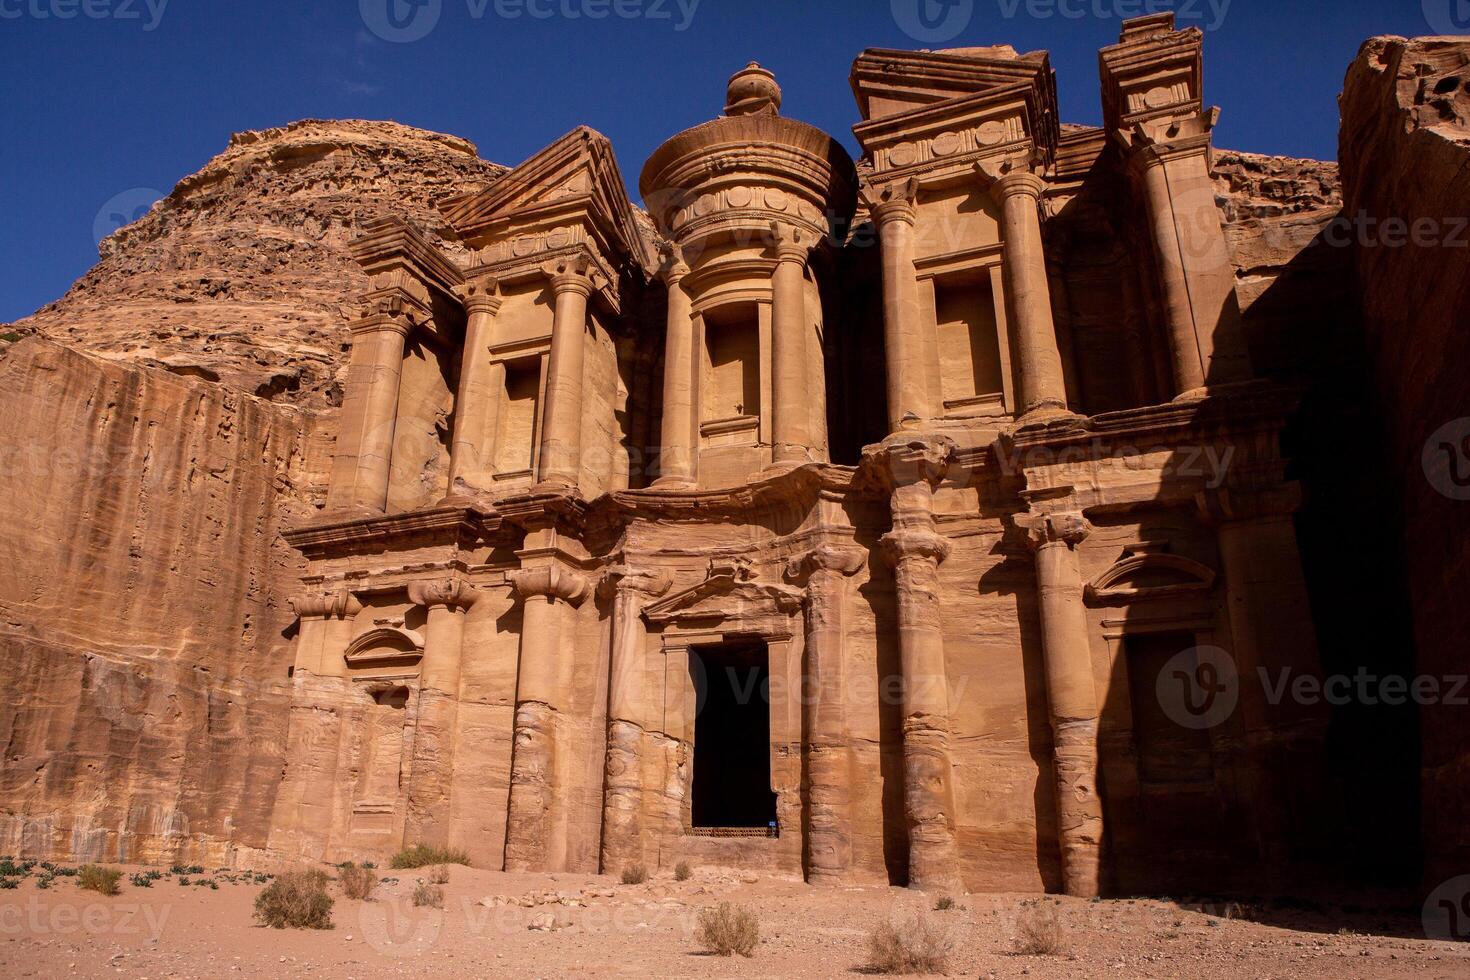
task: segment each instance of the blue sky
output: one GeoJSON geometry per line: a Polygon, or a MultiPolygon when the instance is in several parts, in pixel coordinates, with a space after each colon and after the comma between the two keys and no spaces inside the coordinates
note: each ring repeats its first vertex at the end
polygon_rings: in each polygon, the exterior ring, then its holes
{"type": "Polygon", "coordinates": [[[119,195],[163,193],[225,147],[230,133],[309,117],[387,119],[468,137],[487,159],[512,165],[577,124],[589,124],[611,137],[626,178],[633,182],[644,159],[669,134],[718,114],[728,75],[753,59],[774,70],[785,91],[784,113],[818,125],[852,145],[856,109],[846,80],[851,61],[864,47],[931,48],[1002,43],[1051,50],[1065,122],[1099,123],[1096,49],[1116,40],[1122,17],[1167,6],[1206,31],[1206,101],[1224,107],[1216,143],[1229,148],[1323,158],[1336,157],[1336,98],[1346,68],[1364,38],[1381,33],[1416,35],[1470,30],[1468,0],[606,0],[0,0],[0,316],[0,322],[20,317],[60,295],[96,261],[96,236],[115,227],[105,207],[119,195]]]}

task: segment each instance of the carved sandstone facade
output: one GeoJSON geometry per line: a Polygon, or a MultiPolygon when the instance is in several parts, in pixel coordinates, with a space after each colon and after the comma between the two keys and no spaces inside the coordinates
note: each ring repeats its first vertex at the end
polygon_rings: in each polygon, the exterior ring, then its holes
{"type": "Polygon", "coordinates": [[[635,210],[606,139],[578,128],[482,190],[440,204],[466,251],[452,260],[406,222],[379,220],[353,246],[372,288],[361,300],[326,510],[286,536],[305,557],[286,771],[272,819],[271,849],[332,860],[382,856],[414,842],[451,846],[496,869],[593,872],[690,860],[798,873],[814,884],[886,880],[930,889],[1055,889],[1078,895],[1204,881],[1222,883],[1313,864],[1313,824],[1328,800],[1320,759],[1325,718],[1272,700],[1256,667],[1319,670],[1291,517],[1298,498],[1279,445],[1292,394],[1253,375],[1211,177],[1211,112],[1201,103],[1201,37],[1163,15],[1126,22],[1120,43],[1101,52],[1103,128],[1061,126],[1048,56],[993,49],[864,52],[853,66],[861,160],[819,130],[780,115],[781,89],[755,64],[732,77],[723,116],[670,138],[644,166],[635,210]],[[1196,695],[1236,697],[1240,706],[1207,728],[1190,724],[1196,695]],[[1218,650],[1236,670],[1213,688],[1218,650]]]}

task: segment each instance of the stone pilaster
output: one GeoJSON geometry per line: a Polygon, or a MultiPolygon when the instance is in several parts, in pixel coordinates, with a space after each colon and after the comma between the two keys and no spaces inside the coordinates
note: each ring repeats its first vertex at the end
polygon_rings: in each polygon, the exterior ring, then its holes
{"type": "Polygon", "coordinates": [[[1100,852],[1103,824],[1101,804],[1097,788],[1097,737],[1099,708],[1088,640],[1082,581],[1075,549],[1092,530],[1079,512],[1046,510],[1016,516],[1015,521],[1035,554],[1043,640],[1043,659],[1052,732],[1058,827],[1065,892],[1076,897],[1091,897],[1100,894],[1100,852]]]}
{"type": "Polygon", "coordinates": [[[805,668],[801,690],[804,719],[804,745],[806,757],[806,816],[804,837],[806,876],[810,884],[833,885],[845,882],[852,872],[852,798],[853,760],[847,724],[844,646],[848,580],[865,566],[866,554],[861,548],[822,545],[788,563],[787,578],[805,582],[805,668]]]}
{"type": "Polygon", "coordinates": [[[450,801],[455,751],[465,612],[478,598],[478,593],[463,580],[452,578],[437,581],[411,583],[408,588],[409,600],[428,609],[424,646],[421,662],[417,722],[410,769],[405,828],[406,844],[450,845],[450,801]]]}
{"type": "Polygon", "coordinates": [[[537,481],[543,488],[572,489],[579,484],[583,391],[588,302],[593,286],[586,257],[550,262],[542,271],[550,278],[554,299],[554,317],[547,371],[545,417],[542,432],[537,481]]]}
{"type": "Polygon", "coordinates": [[[772,411],[773,468],[786,468],[813,461],[807,343],[809,330],[805,308],[805,272],[809,251],[815,243],[810,232],[795,227],[776,224],[773,228],[776,263],[772,277],[772,411]]]}
{"type": "Polygon", "coordinates": [[[498,285],[492,278],[468,282],[456,290],[466,310],[466,324],[454,418],[449,481],[450,498],[466,490],[487,489],[493,476],[494,440],[500,396],[503,385],[503,366],[491,363],[490,354],[495,318],[501,305],[498,285]]]}
{"type": "Polygon", "coordinates": [[[643,685],[645,626],[641,615],[644,605],[668,591],[671,579],[667,572],[638,570],[620,564],[605,570],[599,589],[605,595],[612,595],[612,634],[608,696],[608,730],[605,765],[601,867],[604,873],[615,873],[642,860],[642,833],[645,694],[643,685]]]}
{"type": "Polygon", "coordinates": [[[337,446],[328,494],[329,510],[356,510],[380,514],[386,509],[393,442],[396,424],[405,340],[414,324],[409,308],[392,296],[382,297],[364,309],[362,316],[351,325],[352,344],[337,446]]]}
{"type": "Polygon", "coordinates": [[[949,541],[937,532],[933,511],[933,492],[948,470],[953,443],[945,437],[896,436],[864,452],[889,485],[892,530],[880,540],[885,553],[894,566],[902,669],[904,785],[905,809],[909,840],[909,885],[919,889],[957,891],[963,888],[955,836],[956,816],[950,743],[948,678],[946,670],[938,567],[951,551],[949,541]]]}
{"type": "Polygon", "coordinates": [[[575,624],[572,613],[592,592],[587,578],[553,561],[509,572],[508,579],[524,602],[514,724],[514,737],[505,860],[505,871],[557,870],[566,843],[553,841],[550,812],[557,803],[557,714],[564,709],[575,624]]]}
{"type": "Polygon", "coordinates": [[[925,335],[928,328],[921,317],[914,261],[917,181],[909,180],[869,190],[866,202],[879,236],[881,253],[885,356],[887,369],[886,387],[890,433],[911,427],[938,414],[929,385],[929,347],[925,335]]]}
{"type": "Polygon", "coordinates": [[[1022,423],[1068,412],[1064,370],[1056,333],[1040,221],[1040,200],[1046,184],[1027,164],[1010,161],[977,164],[977,171],[1001,210],[1001,232],[1004,248],[1002,271],[1019,388],[1017,411],[1022,423]]]}
{"type": "Polygon", "coordinates": [[[693,397],[696,375],[694,356],[694,330],[691,300],[682,283],[690,271],[676,247],[672,249],[663,270],[663,276],[668,292],[663,386],[661,474],[654,485],[666,488],[692,487],[695,483],[696,435],[693,410],[693,397]]]}

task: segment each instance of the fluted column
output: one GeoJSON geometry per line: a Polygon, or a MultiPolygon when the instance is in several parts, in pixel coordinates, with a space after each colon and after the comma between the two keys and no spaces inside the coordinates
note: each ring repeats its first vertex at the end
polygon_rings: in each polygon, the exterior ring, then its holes
{"type": "Polygon", "coordinates": [[[828,885],[844,883],[853,869],[851,813],[853,762],[847,724],[844,646],[848,579],[862,569],[867,557],[861,548],[823,545],[789,563],[787,577],[806,582],[805,621],[805,672],[801,690],[804,718],[804,743],[806,755],[806,822],[804,838],[807,882],[828,885]]]}
{"type": "Polygon", "coordinates": [[[888,416],[890,433],[937,415],[930,390],[923,333],[928,327],[922,322],[914,262],[914,237],[917,187],[914,181],[884,187],[869,194],[867,204],[880,238],[888,416]]]}
{"type": "Polygon", "coordinates": [[[989,192],[1001,208],[1001,232],[1004,244],[1002,271],[1006,292],[1007,312],[1018,383],[1018,410],[1023,419],[1067,412],[1065,377],[1055,328],[1039,214],[1045,182],[1027,169],[1013,169],[1008,172],[982,164],[980,170],[983,180],[989,182],[989,192]]]}
{"type": "Polygon", "coordinates": [[[1245,348],[1232,261],[1220,218],[1209,170],[1210,135],[1206,133],[1155,142],[1143,134],[1132,134],[1132,164],[1140,176],[1164,303],[1176,399],[1200,398],[1209,386],[1246,380],[1251,372],[1245,348]]]}
{"type": "Polygon", "coordinates": [[[808,253],[813,243],[808,232],[788,226],[774,228],[776,263],[772,279],[772,412],[773,466],[778,468],[794,466],[812,461],[806,340],[809,333],[805,308],[805,272],[808,253]]]}
{"type": "Polygon", "coordinates": [[[950,744],[949,701],[938,566],[949,555],[950,542],[937,532],[933,511],[933,491],[947,471],[953,445],[946,437],[892,437],[864,453],[889,484],[892,529],[880,542],[894,568],[902,671],[904,794],[909,843],[909,885],[919,889],[956,891],[963,888],[955,836],[956,817],[950,744]]]}
{"type": "Polygon", "coordinates": [[[643,722],[644,687],[643,683],[645,630],[641,611],[648,601],[665,593],[670,585],[669,573],[637,570],[621,565],[606,569],[600,588],[613,597],[607,736],[600,868],[605,873],[616,873],[642,860],[643,754],[645,730],[643,722]]]}
{"type": "Polygon", "coordinates": [[[1024,514],[1016,518],[1035,554],[1043,641],[1043,659],[1052,732],[1058,827],[1065,891],[1072,896],[1089,897],[1100,894],[1100,846],[1103,826],[1101,804],[1097,789],[1097,733],[1099,710],[1088,637],[1081,576],[1075,549],[1092,530],[1080,512],[1024,514]]]}
{"type": "Polygon", "coordinates": [[[396,423],[405,339],[413,324],[407,315],[394,304],[388,303],[352,324],[352,347],[338,441],[329,490],[329,509],[359,509],[381,514],[386,508],[393,441],[396,423]]]}
{"type": "Polygon", "coordinates": [[[450,844],[450,803],[457,724],[465,612],[479,596],[468,584],[457,579],[411,583],[408,588],[409,600],[428,609],[418,697],[418,714],[413,747],[405,831],[406,843],[444,847],[450,844]]]}
{"type": "Polygon", "coordinates": [[[503,378],[503,366],[489,362],[495,316],[501,305],[497,284],[492,280],[469,282],[459,290],[467,315],[454,417],[449,480],[450,497],[465,487],[485,489],[493,475],[494,437],[503,378]]]}
{"type": "Polygon", "coordinates": [[[588,299],[593,289],[585,258],[550,263],[544,270],[550,278],[554,296],[554,317],[548,365],[545,412],[539,460],[538,483],[568,490],[578,485],[580,472],[583,378],[588,299]]]}
{"type": "Polygon", "coordinates": [[[663,399],[661,436],[662,448],[660,475],[654,485],[661,487],[688,487],[694,485],[696,472],[693,397],[695,376],[693,315],[690,298],[682,283],[690,269],[675,252],[665,267],[664,276],[668,291],[663,387],[663,399]]]}
{"type": "Polygon", "coordinates": [[[518,673],[505,858],[505,871],[557,870],[558,850],[551,838],[550,810],[557,802],[556,730],[558,713],[565,708],[566,689],[562,681],[575,637],[572,611],[583,602],[591,590],[587,578],[553,563],[508,572],[508,579],[524,602],[518,673]]]}

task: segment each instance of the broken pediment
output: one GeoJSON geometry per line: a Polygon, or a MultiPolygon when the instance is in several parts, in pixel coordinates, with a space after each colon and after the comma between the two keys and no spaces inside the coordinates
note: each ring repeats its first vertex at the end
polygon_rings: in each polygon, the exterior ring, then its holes
{"type": "Polygon", "coordinates": [[[395,626],[379,626],[365,632],[353,640],[346,649],[344,657],[348,667],[355,670],[368,670],[392,667],[413,667],[421,660],[423,648],[423,637],[417,631],[395,626]]]}
{"type": "Polygon", "coordinates": [[[704,581],[647,606],[644,611],[645,619],[654,624],[788,616],[800,609],[804,598],[803,590],[787,585],[760,582],[748,561],[735,558],[713,560],[704,581]]]}
{"type": "Polygon", "coordinates": [[[1127,553],[1123,558],[1089,583],[1085,589],[1086,601],[1092,605],[1120,605],[1164,599],[1205,596],[1213,589],[1216,573],[1205,565],[1184,557],[1161,553],[1127,553]]]}

